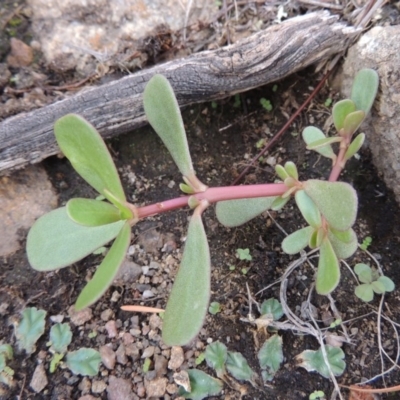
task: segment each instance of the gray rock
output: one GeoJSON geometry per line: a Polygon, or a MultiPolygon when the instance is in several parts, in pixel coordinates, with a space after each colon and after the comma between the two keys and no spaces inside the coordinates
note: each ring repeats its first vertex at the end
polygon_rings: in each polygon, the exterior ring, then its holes
{"type": "Polygon", "coordinates": [[[45,370],[43,364],[39,364],[35,369],[34,373],[33,374],[32,379],[30,383],[30,387],[37,393],[39,393],[47,386],[48,382],[48,381],[45,370]]]}
{"type": "Polygon", "coordinates": [[[142,273],[143,272],[141,267],[137,264],[133,262],[125,260],[122,264],[118,272],[114,281],[115,284],[118,285],[130,284],[136,282],[138,278],[142,273]]]}
{"type": "Polygon", "coordinates": [[[366,133],[366,141],[371,150],[374,163],[383,176],[386,183],[394,192],[398,202],[400,202],[400,187],[398,183],[400,179],[400,79],[399,71],[400,59],[400,25],[383,27],[375,27],[361,37],[355,45],[349,49],[348,55],[343,66],[343,74],[340,78],[342,82],[342,92],[349,97],[352,82],[357,71],[363,68],[373,68],[378,72],[380,80],[379,97],[374,104],[371,117],[360,130],[366,133]]]}

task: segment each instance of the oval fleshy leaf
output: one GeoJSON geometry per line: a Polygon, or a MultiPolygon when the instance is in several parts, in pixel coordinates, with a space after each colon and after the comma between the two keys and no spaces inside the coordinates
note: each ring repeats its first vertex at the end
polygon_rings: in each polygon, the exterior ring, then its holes
{"type": "MultiPolygon", "coordinates": [[[[313,126],[307,126],[303,131],[302,135],[303,139],[307,145],[308,145],[318,140],[325,139],[326,137],[324,133],[319,129],[313,126]]],[[[327,145],[314,150],[325,157],[335,160],[336,156],[330,144],[327,145]]]]}
{"type": "Polygon", "coordinates": [[[358,110],[363,110],[367,115],[370,110],[374,101],[378,90],[379,82],[379,77],[376,71],[371,69],[366,68],[361,70],[357,73],[353,82],[351,97],[351,99],[355,104],[358,110]]]}
{"type": "Polygon", "coordinates": [[[291,198],[292,197],[288,196],[284,198],[280,196],[278,198],[277,196],[271,205],[270,209],[274,211],[277,211],[283,208],[291,198]]]}
{"type": "Polygon", "coordinates": [[[356,251],[358,247],[357,237],[353,229],[349,229],[349,231],[345,231],[346,233],[349,232],[350,238],[346,237],[347,242],[340,240],[337,235],[334,235],[330,230],[328,233],[328,237],[330,241],[338,259],[346,259],[352,256],[356,251]]]}
{"type": "Polygon", "coordinates": [[[75,223],[86,226],[91,226],[91,227],[104,225],[121,220],[120,211],[113,205],[109,203],[90,199],[79,198],[75,198],[67,201],[66,207],[68,215],[75,223]]]}
{"type": "Polygon", "coordinates": [[[298,175],[298,171],[296,166],[293,162],[289,161],[287,162],[286,162],[284,167],[286,171],[289,176],[296,180],[298,180],[299,176],[298,175]]]}
{"type": "Polygon", "coordinates": [[[261,198],[242,199],[230,200],[218,202],[216,206],[216,215],[219,222],[226,227],[235,227],[243,224],[256,217],[270,208],[277,197],[259,197],[261,198]]]}
{"type": "Polygon", "coordinates": [[[146,115],[150,124],[164,143],[183,176],[190,176],[194,173],[185,130],[181,115],[179,106],[172,88],[168,80],[164,76],[156,74],[152,77],[146,86],[143,95],[143,104],[146,115]]]}
{"type": "Polygon", "coordinates": [[[118,173],[110,154],[101,136],[93,126],[83,118],[74,114],[69,114],[57,120],[54,127],[55,137],[60,148],[64,154],[81,177],[101,194],[105,195],[103,189],[107,189],[112,193],[121,201],[125,201],[126,199],[119,177],[118,173]]]}
{"type": "Polygon", "coordinates": [[[332,182],[316,180],[309,180],[303,183],[304,190],[315,203],[322,214],[326,219],[331,228],[341,231],[346,231],[354,224],[357,213],[358,201],[356,192],[349,184],[342,182],[332,182]]]}
{"type": "Polygon", "coordinates": [[[79,311],[80,310],[91,305],[101,297],[109,287],[113,281],[121,265],[125,258],[128,247],[130,243],[131,233],[131,229],[129,223],[126,221],[105,257],[97,269],[94,275],[84,288],[78,297],[74,308],[79,311]]]}
{"type": "Polygon", "coordinates": [[[354,102],[349,99],[345,99],[338,102],[333,106],[332,113],[333,120],[336,130],[339,131],[343,128],[344,122],[347,115],[355,111],[356,111],[356,106],[354,102]]]}
{"type": "Polygon", "coordinates": [[[316,290],[318,294],[324,295],[328,295],[335,289],[339,282],[340,278],[340,271],[339,262],[334,250],[328,238],[325,238],[321,244],[317,274],[316,283],[316,290]]]}
{"type": "Polygon", "coordinates": [[[163,322],[162,338],[165,343],[170,346],[177,345],[181,346],[187,344],[197,335],[201,328],[207,311],[210,293],[210,258],[208,242],[200,215],[195,212],[190,220],[187,238],[180,267],[176,276],[174,284],[167,304],[163,322]]]}
{"type": "Polygon", "coordinates": [[[344,131],[346,135],[352,135],[359,127],[363,121],[365,117],[365,115],[364,111],[360,110],[359,110],[352,113],[347,116],[344,122],[343,131],[344,131]]]}
{"type": "Polygon", "coordinates": [[[343,140],[341,137],[338,137],[334,136],[336,137],[329,137],[315,141],[309,144],[308,144],[306,148],[309,150],[317,150],[327,145],[334,144],[332,143],[337,143],[343,140]]]}
{"type": "Polygon", "coordinates": [[[365,135],[364,133],[360,133],[360,134],[356,136],[356,138],[352,141],[347,150],[344,157],[344,161],[346,161],[348,160],[358,152],[362,146],[365,140],[365,135]]]}
{"type": "Polygon", "coordinates": [[[282,244],[282,248],[285,253],[291,255],[299,253],[302,250],[309,244],[310,237],[315,229],[309,226],[296,231],[289,235],[283,240],[282,244]]]}
{"type": "Polygon", "coordinates": [[[282,181],[283,181],[290,176],[289,175],[285,168],[282,165],[278,164],[275,167],[275,171],[276,173],[282,181]]]}
{"type": "Polygon", "coordinates": [[[321,214],[319,210],[314,202],[307,194],[304,190],[298,190],[295,195],[295,200],[298,207],[307,223],[311,226],[316,229],[321,227],[322,223],[321,214]]]}
{"type": "Polygon", "coordinates": [[[386,293],[387,292],[391,292],[395,289],[395,285],[393,281],[388,277],[384,276],[380,276],[377,281],[383,284],[386,293]]]}
{"type": "Polygon", "coordinates": [[[46,271],[58,269],[72,264],[82,259],[90,254],[116,237],[126,221],[120,221],[105,225],[96,227],[86,227],[75,223],[69,217],[65,207],[61,207],[39,218],[34,224],[28,234],[26,247],[29,262],[34,269],[40,271],[46,271]]]}

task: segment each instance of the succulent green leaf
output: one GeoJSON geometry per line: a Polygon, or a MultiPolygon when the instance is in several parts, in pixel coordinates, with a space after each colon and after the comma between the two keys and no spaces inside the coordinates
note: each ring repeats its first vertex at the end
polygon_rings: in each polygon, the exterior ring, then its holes
{"type": "Polygon", "coordinates": [[[385,293],[386,292],[391,292],[395,289],[395,285],[393,281],[389,278],[385,276],[380,276],[377,281],[383,284],[385,293]]]}
{"type": "Polygon", "coordinates": [[[341,231],[346,231],[354,224],[356,217],[358,204],[357,195],[354,189],[349,184],[342,182],[332,182],[316,180],[309,180],[303,184],[303,188],[308,195],[314,202],[322,214],[326,219],[331,228],[341,231]]]}
{"type": "Polygon", "coordinates": [[[354,231],[351,229],[349,229],[345,231],[340,231],[330,228],[330,234],[334,236],[340,241],[345,243],[349,243],[353,241],[354,237],[354,231]]]}
{"type": "Polygon", "coordinates": [[[365,117],[365,115],[364,111],[360,110],[358,110],[348,115],[345,119],[343,127],[343,131],[348,135],[352,135],[359,127],[363,121],[365,117]]]}
{"type": "Polygon", "coordinates": [[[150,124],[164,143],[182,174],[187,177],[194,173],[186,135],[178,103],[173,90],[168,80],[164,76],[156,74],[152,77],[146,86],[143,95],[143,102],[146,115],[150,124]]]}
{"type": "Polygon", "coordinates": [[[379,82],[379,77],[376,71],[367,68],[361,70],[357,73],[353,82],[351,97],[351,99],[355,104],[357,109],[365,112],[365,114],[368,114],[371,108],[376,96],[378,90],[379,82]]]}
{"type": "Polygon", "coordinates": [[[322,221],[320,212],[313,200],[308,195],[304,190],[298,190],[295,195],[295,199],[296,203],[304,218],[311,227],[317,229],[322,226],[322,221]]]}
{"type": "Polygon", "coordinates": [[[336,137],[329,137],[315,141],[307,145],[307,149],[310,150],[316,150],[324,147],[327,145],[334,144],[332,143],[337,143],[343,140],[341,137],[334,136],[336,137]]]}
{"type": "MultiPolygon", "coordinates": [[[[302,135],[303,139],[307,145],[308,145],[318,140],[325,139],[326,137],[323,132],[319,129],[313,126],[307,126],[303,131],[302,135]]],[[[332,148],[329,144],[325,146],[316,149],[314,150],[323,156],[329,158],[333,160],[337,158],[332,148]]]]}
{"type": "Polygon", "coordinates": [[[164,315],[162,338],[167,345],[186,345],[197,335],[200,330],[208,308],[208,304],[210,293],[210,257],[208,244],[201,217],[196,211],[190,220],[189,227],[181,264],[176,277],[166,308],[164,315]]]}
{"type": "Polygon", "coordinates": [[[291,255],[299,253],[302,250],[309,244],[310,237],[315,229],[309,226],[296,231],[289,235],[283,240],[282,244],[282,248],[285,253],[291,255]]]}
{"type": "Polygon", "coordinates": [[[370,284],[373,280],[373,275],[372,270],[370,266],[363,263],[359,263],[355,265],[354,270],[357,275],[360,282],[370,284]]]}
{"type": "Polygon", "coordinates": [[[351,143],[346,151],[344,158],[344,162],[348,160],[352,157],[359,151],[363,144],[365,140],[365,135],[364,133],[360,133],[351,143]]]}
{"type": "Polygon", "coordinates": [[[339,282],[340,278],[340,268],[338,259],[332,246],[328,238],[325,238],[322,243],[320,248],[320,252],[317,275],[316,282],[316,290],[318,294],[324,295],[328,295],[335,289],[339,282]]]}
{"type": "Polygon", "coordinates": [[[71,329],[68,323],[57,323],[51,327],[50,334],[51,347],[55,352],[63,354],[66,353],[68,347],[71,342],[72,338],[72,334],[71,329]]]}
{"type": "Polygon", "coordinates": [[[287,172],[287,174],[291,177],[296,180],[298,180],[299,176],[298,175],[298,171],[296,166],[293,162],[289,161],[287,162],[286,162],[284,167],[287,172]]]}
{"type": "Polygon", "coordinates": [[[210,396],[216,396],[222,391],[223,385],[222,381],[214,378],[204,372],[200,370],[194,369],[186,371],[188,372],[191,388],[191,393],[187,392],[181,387],[179,390],[178,394],[183,397],[189,399],[197,400],[201,400],[206,398],[210,396]]]}
{"type": "Polygon", "coordinates": [[[323,229],[318,229],[313,231],[309,239],[309,240],[308,244],[311,249],[314,249],[320,246],[321,242],[319,239],[320,239],[320,233],[322,230],[323,229]]]}
{"type": "Polygon", "coordinates": [[[101,194],[105,196],[104,189],[108,189],[112,193],[121,201],[125,201],[126,199],[119,177],[118,173],[110,154],[101,136],[93,126],[83,118],[74,114],[69,114],[56,121],[54,128],[56,139],[59,146],[62,151],[79,175],[101,194]]]}
{"type": "Polygon", "coordinates": [[[276,174],[277,174],[282,181],[283,181],[290,176],[289,175],[285,168],[282,165],[278,164],[275,167],[276,174]]]}
{"type": "Polygon", "coordinates": [[[276,334],[265,341],[265,342],[258,353],[258,358],[260,363],[260,367],[267,370],[268,374],[268,380],[271,380],[280,367],[280,366],[283,361],[282,338],[276,334]]]}
{"type": "Polygon", "coordinates": [[[100,352],[90,348],[80,348],[79,350],[67,353],[66,362],[69,369],[75,374],[86,376],[94,376],[98,374],[101,360],[100,352]]]}
{"type": "Polygon", "coordinates": [[[129,223],[125,222],[116,239],[92,278],[84,288],[77,299],[75,306],[76,310],[80,310],[92,304],[102,296],[112,283],[121,265],[125,258],[128,247],[130,243],[131,231],[129,223]]]}
{"type": "Polygon", "coordinates": [[[385,293],[385,287],[383,283],[378,280],[371,283],[371,286],[373,290],[376,294],[381,294],[385,293]]]}
{"type": "Polygon", "coordinates": [[[104,225],[122,220],[121,219],[120,211],[113,205],[107,202],[100,201],[89,199],[75,198],[68,201],[66,205],[68,216],[76,223],[82,225],[91,227],[104,225]]]}
{"type": "Polygon", "coordinates": [[[271,205],[271,210],[276,211],[277,211],[283,208],[287,203],[290,199],[290,196],[284,198],[280,196],[278,198],[277,196],[271,205]]]}
{"type": "Polygon", "coordinates": [[[226,363],[226,367],[231,374],[238,380],[244,380],[251,381],[254,376],[254,372],[250,367],[248,363],[241,353],[237,352],[228,352],[226,363]]]}
{"type": "Polygon", "coordinates": [[[34,224],[29,232],[27,239],[27,253],[29,262],[34,269],[40,271],[46,271],[58,269],[72,264],[82,259],[113,239],[117,236],[126,221],[120,221],[97,227],[86,227],[75,223],[69,217],[65,207],[61,207],[39,218],[34,224]]]}
{"type": "Polygon", "coordinates": [[[217,203],[216,208],[216,215],[219,222],[226,227],[235,227],[243,224],[256,217],[270,208],[277,197],[262,197],[260,198],[242,199],[222,201],[217,203]]]}
{"type": "Polygon", "coordinates": [[[356,286],[355,291],[355,295],[360,299],[365,302],[369,302],[373,300],[374,294],[373,288],[372,288],[371,284],[367,283],[365,283],[360,285],[356,286]]]}
{"type": "Polygon", "coordinates": [[[181,183],[179,186],[180,190],[184,193],[189,194],[193,194],[194,192],[193,188],[188,185],[184,183],[181,183]]]}
{"type": "MultiPolygon", "coordinates": [[[[347,231],[340,232],[342,235],[335,234],[331,231],[328,232],[328,237],[335,252],[338,259],[346,259],[352,256],[356,251],[358,247],[357,237],[352,228],[347,231]],[[339,239],[339,237],[346,239],[346,241],[339,239]]],[[[335,231],[338,233],[340,231],[335,231]]]]}
{"type": "Polygon", "coordinates": [[[284,314],[283,309],[281,304],[277,299],[271,298],[267,300],[266,300],[261,304],[260,311],[261,315],[265,315],[268,314],[272,315],[274,320],[279,320],[283,315],[284,314]]]}
{"type": "Polygon", "coordinates": [[[345,119],[349,114],[355,111],[356,111],[356,106],[354,102],[349,99],[345,99],[338,102],[333,106],[332,113],[333,120],[336,130],[339,131],[343,128],[345,119]]]}
{"type": "Polygon", "coordinates": [[[119,219],[126,219],[124,220],[131,219],[133,216],[132,212],[129,208],[126,201],[122,201],[107,189],[104,189],[104,194],[107,200],[111,202],[113,205],[119,209],[121,218],[119,219]]]}
{"type": "Polygon", "coordinates": [[[19,349],[23,349],[29,354],[33,353],[35,349],[35,345],[38,339],[43,335],[45,328],[45,319],[47,312],[43,310],[38,310],[35,306],[30,308],[26,308],[22,313],[22,318],[17,328],[16,333],[18,344],[19,349]]]}
{"type": "Polygon", "coordinates": [[[342,349],[337,347],[326,345],[325,350],[327,354],[327,358],[329,363],[329,368],[325,361],[321,349],[316,351],[312,350],[306,350],[299,354],[296,358],[301,361],[300,366],[304,368],[310,372],[315,371],[322,375],[323,377],[328,378],[330,377],[329,370],[336,376],[342,375],[346,366],[344,359],[345,355],[342,349]]]}
{"type": "Polygon", "coordinates": [[[209,344],[206,349],[205,354],[206,361],[208,366],[212,368],[216,371],[218,377],[224,376],[225,372],[225,363],[227,359],[227,347],[222,343],[216,340],[216,342],[209,344]]]}

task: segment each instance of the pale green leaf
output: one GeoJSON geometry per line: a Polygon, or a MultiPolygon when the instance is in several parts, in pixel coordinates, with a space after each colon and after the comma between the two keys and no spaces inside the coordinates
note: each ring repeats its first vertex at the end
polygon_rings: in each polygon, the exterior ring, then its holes
{"type": "Polygon", "coordinates": [[[291,198],[292,197],[288,196],[284,198],[280,196],[278,198],[277,196],[271,205],[270,209],[274,211],[277,211],[283,208],[291,198]]]}
{"type": "Polygon", "coordinates": [[[167,345],[186,345],[197,335],[201,328],[208,308],[208,304],[210,293],[210,257],[208,244],[202,221],[200,215],[195,212],[190,220],[187,238],[180,267],[177,274],[166,308],[164,315],[162,337],[164,341],[167,345]]]}
{"type": "MultiPolygon", "coordinates": [[[[1,344],[0,347],[0,355],[2,355],[3,356],[5,361],[8,360],[12,360],[14,355],[13,349],[11,345],[6,343],[7,344],[1,344]]],[[[0,373],[2,370],[2,368],[0,368],[0,373]]]]}
{"type": "Polygon", "coordinates": [[[352,113],[347,116],[344,122],[343,131],[348,135],[352,135],[359,127],[363,121],[365,117],[365,115],[364,111],[360,110],[359,110],[352,113]]]}
{"type": "Polygon", "coordinates": [[[289,161],[287,162],[286,162],[284,167],[287,172],[287,174],[291,177],[296,180],[298,180],[299,176],[298,175],[298,171],[296,166],[293,162],[289,161]]]}
{"type": "Polygon", "coordinates": [[[328,295],[335,289],[339,282],[340,278],[340,268],[338,259],[330,242],[326,237],[322,243],[320,249],[320,253],[317,273],[316,284],[316,290],[318,294],[324,295],[328,295]]]}
{"type": "Polygon", "coordinates": [[[91,227],[104,225],[118,221],[122,219],[119,210],[113,205],[107,202],[80,198],[75,198],[68,201],[66,205],[68,216],[76,223],[82,225],[91,227]]]}
{"type": "Polygon", "coordinates": [[[226,363],[226,367],[231,374],[238,380],[244,380],[251,381],[254,376],[254,372],[250,367],[248,363],[241,353],[237,352],[228,352],[226,363]]]}
{"type": "Polygon", "coordinates": [[[182,396],[187,399],[200,400],[204,399],[210,396],[216,396],[222,391],[223,385],[222,381],[214,378],[202,371],[194,369],[187,370],[188,373],[191,387],[191,393],[186,392],[181,386],[178,395],[182,396]]]}
{"type": "Polygon", "coordinates": [[[80,348],[79,350],[67,353],[66,362],[69,369],[75,374],[86,376],[94,376],[98,374],[101,360],[100,352],[90,348],[80,348]]]}
{"type": "Polygon", "coordinates": [[[205,354],[205,358],[208,366],[214,369],[219,377],[223,376],[225,373],[225,363],[227,359],[227,347],[222,343],[216,340],[216,342],[209,344],[206,349],[205,354]]]}
{"type": "Polygon", "coordinates": [[[47,312],[43,310],[39,310],[35,307],[23,309],[22,318],[16,330],[16,335],[19,349],[23,349],[29,354],[33,353],[35,349],[35,345],[37,341],[42,335],[45,329],[45,319],[47,312]]]}
{"type": "Polygon", "coordinates": [[[366,115],[370,110],[375,99],[378,90],[379,82],[379,77],[376,71],[367,68],[359,71],[356,75],[353,83],[351,97],[352,101],[356,104],[357,109],[364,111],[366,115]]]}
{"type": "Polygon", "coordinates": [[[262,197],[260,198],[241,199],[222,201],[217,203],[216,208],[216,215],[219,222],[226,227],[235,227],[243,224],[256,217],[270,208],[277,197],[262,197]]]}
{"type": "Polygon", "coordinates": [[[146,115],[150,124],[164,143],[183,176],[191,176],[194,172],[184,127],[178,103],[173,90],[168,80],[163,75],[154,75],[146,85],[143,95],[143,104],[146,115]]]}
{"type": "Polygon", "coordinates": [[[300,366],[304,368],[309,372],[313,371],[317,372],[326,378],[330,378],[329,369],[336,376],[342,375],[346,366],[344,359],[345,355],[342,349],[337,347],[333,347],[329,345],[325,345],[325,350],[327,354],[327,358],[329,363],[329,368],[325,361],[321,349],[316,351],[312,350],[306,350],[299,354],[296,358],[300,360],[301,362],[300,366]]]}
{"type": "Polygon", "coordinates": [[[384,287],[385,292],[391,292],[395,289],[395,285],[393,281],[389,278],[385,276],[381,276],[378,278],[378,282],[382,283],[384,287]]]}
{"type": "Polygon", "coordinates": [[[346,231],[354,224],[357,213],[358,201],[356,192],[349,184],[342,182],[334,182],[315,180],[309,180],[303,184],[304,190],[315,203],[320,211],[326,219],[331,228],[341,231],[346,231]]]}
{"type": "Polygon", "coordinates": [[[370,284],[373,280],[373,275],[372,270],[370,266],[363,263],[359,263],[355,265],[354,270],[357,275],[360,282],[370,284]]]}
{"type": "Polygon", "coordinates": [[[336,137],[330,137],[314,141],[307,145],[307,149],[310,150],[317,150],[326,146],[326,145],[330,145],[334,143],[337,143],[343,140],[341,137],[334,136],[336,137]]]}
{"type": "Polygon", "coordinates": [[[272,315],[274,320],[279,320],[284,314],[283,309],[281,304],[277,299],[271,298],[267,300],[266,300],[261,304],[260,311],[261,315],[265,315],[268,314],[272,315]]]}
{"type": "Polygon", "coordinates": [[[373,290],[376,294],[381,294],[385,293],[385,287],[383,283],[378,280],[376,281],[375,281],[370,284],[373,290]]]}
{"type": "Polygon", "coordinates": [[[57,323],[51,327],[50,333],[50,337],[51,347],[55,352],[60,353],[66,353],[68,347],[71,342],[72,338],[72,334],[71,329],[68,323],[57,323]]]}
{"type": "Polygon", "coordinates": [[[359,151],[363,144],[365,140],[365,135],[364,133],[360,133],[360,134],[356,136],[347,149],[344,157],[344,161],[348,160],[352,157],[359,151]]]}
{"type": "Polygon", "coordinates": [[[307,193],[303,190],[298,190],[295,195],[295,199],[296,203],[304,218],[311,227],[318,229],[322,224],[321,214],[319,210],[314,202],[307,193]]]}
{"type": "Polygon", "coordinates": [[[80,310],[92,304],[102,296],[112,283],[121,265],[125,258],[128,247],[129,247],[131,235],[131,229],[129,223],[125,222],[115,241],[99,266],[91,280],[89,281],[80,294],[75,305],[76,310],[80,310]]]}
{"type": "MultiPolygon", "coordinates": [[[[303,131],[302,135],[303,139],[307,145],[318,140],[326,138],[326,137],[323,132],[319,129],[313,126],[307,126],[303,131]]],[[[332,159],[336,159],[336,156],[330,144],[325,146],[314,150],[325,157],[332,159]]]]}
{"type": "Polygon", "coordinates": [[[267,370],[268,374],[268,380],[271,380],[280,367],[280,366],[283,361],[282,338],[275,334],[265,341],[263,345],[259,351],[257,355],[260,363],[260,367],[267,370]]]}
{"type": "Polygon", "coordinates": [[[122,202],[126,200],[116,167],[102,138],[95,128],[83,118],[74,114],[69,114],[56,121],[54,128],[57,143],[64,154],[81,177],[86,180],[89,184],[101,194],[105,196],[104,189],[107,189],[122,202]]]}
{"type": "Polygon", "coordinates": [[[296,231],[289,235],[283,240],[282,244],[282,248],[285,253],[291,255],[299,253],[302,250],[309,244],[309,239],[315,229],[309,226],[296,231]]]}
{"type": "Polygon", "coordinates": [[[339,131],[343,128],[344,122],[347,115],[355,111],[356,111],[356,106],[354,102],[349,99],[345,99],[338,102],[333,106],[332,113],[333,120],[336,130],[339,131]]]}
{"type": "Polygon", "coordinates": [[[282,165],[278,164],[275,167],[276,174],[277,174],[282,181],[283,181],[290,176],[289,175],[285,168],[282,165]]]}
{"type": "MultiPolygon", "coordinates": [[[[352,256],[356,251],[358,247],[357,237],[352,228],[347,231],[342,231],[343,235],[340,237],[344,237],[347,241],[340,240],[337,235],[333,234],[330,230],[328,233],[328,237],[335,252],[338,259],[342,259],[343,260],[348,258],[352,256]],[[346,233],[349,232],[349,234],[346,233]],[[347,237],[350,236],[350,238],[347,237]]],[[[338,232],[340,231],[335,231],[338,232]]]]}
{"type": "Polygon", "coordinates": [[[27,253],[29,262],[34,269],[40,271],[46,271],[58,269],[72,264],[91,254],[97,249],[110,241],[116,237],[126,221],[120,221],[97,227],[86,227],[75,223],[69,217],[65,207],[61,207],[39,218],[34,224],[29,232],[27,239],[27,253]]]}
{"type": "Polygon", "coordinates": [[[221,310],[221,306],[219,302],[211,302],[208,310],[210,314],[214,315],[218,314],[221,310]]]}
{"type": "Polygon", "coordinates": [[[365,283],[360,285],[356,286],[355,291],[355,295],[359,298],[365,302],[369,302],[373,300],[374,294],[371,284],[367,283],[365,283]]]}

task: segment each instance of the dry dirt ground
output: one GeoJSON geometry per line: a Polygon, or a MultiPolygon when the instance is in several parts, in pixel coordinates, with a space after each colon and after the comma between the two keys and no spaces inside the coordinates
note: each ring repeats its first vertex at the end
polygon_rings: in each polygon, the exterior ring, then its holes
{"type": "MultiPolygon", "coordinates": [[[[216,376],[204,363],[195,366],[195,361],[211,341],[221,340],[232,351],[241,352],[258,376],[262,375],[256,354],[265,337],[247,320],[249,312],[249,293],[259,303],[271,297],[279,298],[279,283],[272,286],[295,258],[285,255],[279,247],[285,235],[305,225],[292,201],[280,212],[263,215],[236,229],[226,229],[217,222],[213,208],[207,210],[204,218],[211,251],[212,269],[212,300],[221,303],[221,311],[215,315],[208,315],[203,329],[193,344],[182,349],[169,349],[160,339],[161,319],[156,315],[133,315],[119,310],[123,304],[141,304],[164,308],[181,257],[190,212],[185,209],[145,220],[133,228],[133,238],[127,259],[132,274],[116,282],[89,311],[76,317],[70,308],[86,281],[93,273],[101,258],[94,255],[72,266],[53,273],[37,273],[30,268],[24,250],[0,260],[0,341],[12,344],[16,351],[15,357],[8,365],[15,371],[13,388],[0,384],[0,399],[108,399],[165,398],[177,398],[177,386],[173,378],[174,372],[196,367],[216,376]],[[51,323],[49,316],[58,316],[72,325],[73,337],[70,351],[81,347],[108,348],[97,376],[89,378],[78,376],[60,367],[53,375],[48,372],[51,355],[46,344],[51,323]],[[48,315],[45,333],[38,342],[36,350],[31,356],[16,350],[14,328],[22,310],[29,306],[46,310],[48,315]],[[34,369],[40,364],[45,367],[48,383],[40,393],[35,393],[30,386],[34,369]],[[252,261],[239,261],[235,254],[238,248],[249,248],[252,261]],[[148,371],[143,371],[146,358],[150,360],[148,371]]],[[[378,321],[379,295],[368,305],[354,295],[355,281],[346,268],[342,267],[342,281],[332,296],[351,341],[342,345],[346,356],[346,369],[338,382],[347,385],[379,375],[382,371],[379,349],[383,347],[391,357],[398,361],[398,342],[400,283],[399,209],[389,188],[385,187],[371,163],[368,150],[362,149],[359,159],[351,160],[341,178],[354,186],[359,196],[359,214],[355,229],[361,242],[367,235],[373,238],[368,249],[380,263],[384,271],[396,284],[396,290],[383,298],[382,311],[395,325],[384,318],[378,321]]],[[[229,185],[259,150],[260,146],[274,135],[300,103],[304,101],[320,78],[311,68],[280,82],[216,103],[191,106],[182,112],[198,177],[210,186],[229,185]],[[260,98],[270,99],[273,111],[266,111],[260,104],[260,98]]],[[[178,196],[180,176],[168,153],[150,128],[144,128],[108,142],[129,199],[136,204],[147,204],[178,196]]],[[[298,366],[295,357],[304,350],[319,348],[315,338],[288,330],[277,332],[283,339],[284,362],[273,381],[264,386],[259,378],[254,385],[244,382],[224,386],[224,391],[217,399],[241,398],[250,399],[306,400],[314,390],[322,390],[328,397],[333,390],[332,382],[315,373],[310,373],[298,366]]],[[[272,182],[275,178],[273,165],[291,160],[298,166],[301,179],[328,177],[329,163],[306,150],[301,138],[301,129],[310,124],[324,128],[332,106],[326,103],[327,99],[338,100],[341,96],[328,84],[297,121],[291,126],[283,140],[251,170],[244,183],[272,182]]],[[[78,177],[65,159],[53,157],[42,162],[63,205],[71,197],[92,197],[96,194],[78,177]]],[[[301,311],[314,279],[312,268],[306,262],[290,276],[287,292],[288,305],[300,318],[309,318],[301,311]]],[[[313,293],[311,299],[319,329],[324,329],[336,318],[327,298],[313,293]]],[[[377,387],[397,385],[400,380],[400,371],[395,367],[383,379],[379,378],[372,383],[377,387]]],[[[375,264],[368,254],[360,250],[347,262],[353,267],[358,261],[375,264]]],[[[342,335],[343,326],[330,330],[342,335]]],[[[255,317],[259,316],[253,304],[252,312],[255,317]]],[[[392,366],[386,359],[384,370],[392,366]]],[[[381,398],[397,398],[395,393],[381,398]]],[[[21,232],[22,242],[28,232],[21,232]]]]}

